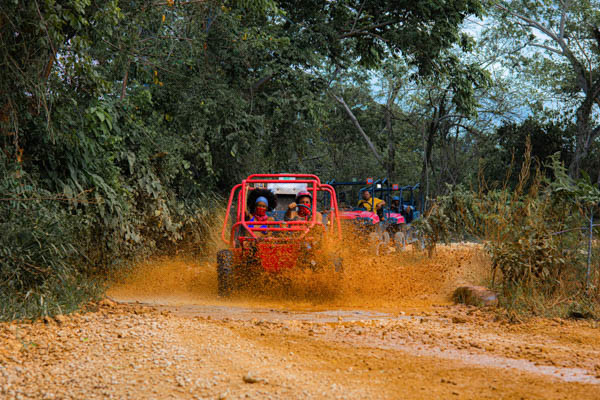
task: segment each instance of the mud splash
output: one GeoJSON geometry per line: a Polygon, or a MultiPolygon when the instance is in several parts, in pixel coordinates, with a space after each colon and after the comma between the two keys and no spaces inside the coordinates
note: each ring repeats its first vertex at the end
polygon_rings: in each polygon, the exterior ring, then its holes
{"type": "Polygon", "coordinates": [[[119,301],[171,305],[197,304],[202,305],[221,305],[243,307],[283,308],[293,310],[360,309],[373,309],[392,312],[409,308],[426,308],[434,304],[448,304],[452,290],[461,284],[483,284],[488,280],[489,265],[485,256],[477,246],[461,245],[439,247],[431,258],[425,253],[414,250],[395,252],[391,248],[389,254],[382,256],[373,255],[365,245],[350,245],[346,243],[341,251],[344,262],[344,272],[340,274],[333,271],[315,272],[308,270],[297,270],[286,273],[284,279],[264,279],[226,299],[220,299],[217,295],[217,277],[214,257],[195,259],[184,256],[151,260],[136,267],[133,272],[113,284],[107,294],[112,298],[119,301]]]}

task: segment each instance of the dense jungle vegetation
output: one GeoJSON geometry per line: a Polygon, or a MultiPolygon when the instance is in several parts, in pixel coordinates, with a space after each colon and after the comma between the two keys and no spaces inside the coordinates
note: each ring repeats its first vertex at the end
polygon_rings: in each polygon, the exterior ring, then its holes
{"type": "Polygon", "coordinates": [[[185,245],[198,251],[223,194],[249,172],[310,172],[330,180],[385,176],[403,185],[420,182],[432,211],[422,227],[434,243],[463,233],[487,242],[509,306],[523,293],[556,301],[587,316],[598,302],[598,260],[593,257],[589,273],[583,225],[591,228],[599,200],[600,2],[596,0],[337,0],[1,0],[0,11],[0,320],[72,311],[100,292],[94,278],[121,266],[132,258],[171,251],[185,245]]]}

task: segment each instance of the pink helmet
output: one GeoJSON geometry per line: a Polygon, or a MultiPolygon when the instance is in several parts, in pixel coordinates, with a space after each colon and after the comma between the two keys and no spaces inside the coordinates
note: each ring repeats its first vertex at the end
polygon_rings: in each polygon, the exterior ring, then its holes
{"type": "Polygon", "coordinates": [[[299,191],[296,196],[295,201],[298,202],[298,200],[302,197],[309,197],[312,203],[312,195],[307,191],[299,191]]]}

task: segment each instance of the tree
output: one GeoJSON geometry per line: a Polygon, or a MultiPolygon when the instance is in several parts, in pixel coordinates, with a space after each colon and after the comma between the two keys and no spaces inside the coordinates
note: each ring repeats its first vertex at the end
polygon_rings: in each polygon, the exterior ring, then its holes
{"type": "MultiPolygon", "coordinates": [[[[420,76],[416,67],[411,67],[400,60],[388,59],[375,75],[380,87],[373,95],[377,100],[365,104],[362,100],[349,107],[341,96],[336,97],[357,130],[362,130],[361,136],[370,142],[370,150],[391,179],[400,178],[395,166],[399,161],[406,166],[402,170],[402,177],[406,176],[406,170],[416,170],[415,161],[409,154],[421,151],[421,163],[420,180],[429,195],[430,172],[439,172],[433,194],[443,190],[445,182],[455,184],[469,174],[470,169],[460,153],[468,153],[471,162],[477,148],[466,144],[481,136],[489,123],[507,108],[494,97],[497,93],[491,88],[489,76],[479,61],[468,57],[468,53],[456,49],[444,51],[432,64],[436,73],[431,76],[420,76]],[[379,123],[371,128],[371,132],[368,136],[359,122],[366,106],[374,109],[368,114],[379,119],[379,123]],[[439,157],[434,163],[432,156],[439,147],[439,157]],[[402,141],[414,147],[398,147],[402,141]],[[415,136],[420,139],[414,143],[415,136]]],[[[356,102],[349,85],[347,94],[356,102]]]]}
{"type": "Polygon", "coordinates": [[[3,72],[0,76],[0,131],[6,136],[12,137],[18,150],[18,141],[23,122],[40,113],[45,114],[50,129],[50,114],[48,81],[52,73],[57,71],[58,56],[68,57],[75,52],[79,54],[77,84],[89,95],[97,94],[102,82],[93,74],[83,74],[93,61],[85,50],[93,40],[110,31],[110,27],[115,25],[120,17],[117,1],[111,0],[42,1],[35,0],[26,2],[21,1],[7,2],[0,11],[0,68],[3,72]]]}
{"type": "MultiPolygon", "coordinates": [[[[460,33],[460,25],[468,15],[479,15],[481,10],[479,1],[457,1],[435,2],[426,1],[412,2],[389,2],[385,1],[367,2],[350,0],[339,4],[331,9],[337,15],[343,15],[341,23],[331,29],[336,30],[335,35],[330,34],[334,44],[329,50],[328,55],[335,69],[333,81],[344,67],[349,56],[357,54],[362,65],[373,68],[377,68],[388,60],[388,69],[395,63],[415,67],[414,75],[426,76],[439,71],[444,50],[457,43],[465,49],[469,43],[468,36],[460,33]],[[403,56],[402,62],[392,61],[403,56]]],[[[390,80],[388,75],[389,90],[385,95],[384,117],[385,121],[383,131],[387,132],[387,150],[385,155],[380,154],[341,94],[331,90],[331,96],[342,108],[367,144],[373,155],[385,169],[389,177],[394,176],[394,163],[395,153],[392,112],[392,107],[401,88],[394,79],[390,80]]]]}
{"type": "Polygon", "coordinates": [[[510,38],[516,51],[511,58],[514,64],[522,63],[536,78],[540,84],[557,94],[562,100],[561,111],[573,104],[577,130],[574,154],[569,169],[571,177],[578,177],[583,163],[600,132],[600,126],[593,112],[600,106],[600,48],[600,2],[596,0],[575,1],[571,0],[559,0],[540,2],[515,0],[494,2],[496,20],[498,24],[491,33],[498,37],[510,38]]]}
{"type": "Polygon", "coordinates": [[[554,154],[558,154],[557,160],[563,163],[571,159],[575,127],[574,125],[563,127],[551,121],[546,123],[531,117],[520,123],[505,123],[497,128],[491,136],[489,147],[491,155],[485,159],[486,178],[491,182],[505,183],[507,174],[511,173],[508,182],[510,187],[516,187],[520,177],[513,171],[507,171],[508,166],[512,166],[516,171],[524,162],[526,158],[527,140],[530,144],[530,152],[527,156],[537,161],[530,165],[531,175],[535,175],[535,169],[539,166],[544,174],[550,178],[552,177],[552,168],[547,165],[554,154]],[[491,148],[496,149],[492,154],[491,148]]]}
{"type": "Polygon", "coordinates": [[[292,40],[297,41],[299,46],[318,50],[318,53],[328,57],[334,65],[344,68],[353,65],[357,60],[362,66],[375,67],[385,58],[392,54],[405,57],[412,64],[418,65],[424,73],[431,71],[432,63],[442,50],[461,40],[460,25],[467,15],[477,15],[482,11],[480,0],[453,0],[435,1],[431,0],[405,1],[376,0],[372,1],[356,0],[327,1],[317,0],[282,0],[277,3],[285,12],[286,28],[292,40]]]}

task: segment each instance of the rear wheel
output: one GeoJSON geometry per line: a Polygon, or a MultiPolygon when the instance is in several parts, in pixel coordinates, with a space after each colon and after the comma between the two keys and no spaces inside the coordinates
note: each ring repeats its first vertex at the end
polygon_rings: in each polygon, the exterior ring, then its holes
{"type": "Polygon", "coordinates": [[[427,247],[427,241],[425,237],[421,235],[419,235],[417,240],[418,240],[419,245],[421,250],[425,250],[427,247]]]}
{"type": "Polygon", "coordinates": [[[406,242],[408,244],[413,244],[414,248],[418,249],[419,250],[424,250],[426,247],[426,240],[425,238],[418,230],[411,226],[407,231],[406,242]]]}
{"type": "Polygon", "coordinates": [[[218,290],[218,295],[221,297],[226,297],[230,296],[233,290],[234,281],[233,266],[233,253],[229,250],[222,250],[217,253],[217,268],[218,290]]]}
{"type": "Polygon", "coordinates": [[[385,243],[381,242],[379,242],[378,244],[377,242],[375,249],[375,253],[377,256],[381,256],[386,255],[388,251],[388,247],[385,243]]]}
{"type": "Polygon", "coordinates": [[[389,233],[386,231],[381,231],[383,232],[377,231],[379,232],[372,232],[369,237],[371,242],[375,249],[375,254],[378,256],[386,255],[389,251],[389,247],[390,237],[389,233]]]}

